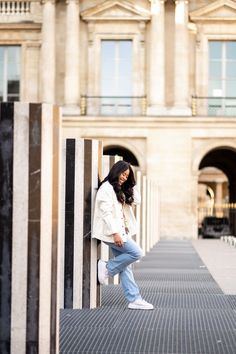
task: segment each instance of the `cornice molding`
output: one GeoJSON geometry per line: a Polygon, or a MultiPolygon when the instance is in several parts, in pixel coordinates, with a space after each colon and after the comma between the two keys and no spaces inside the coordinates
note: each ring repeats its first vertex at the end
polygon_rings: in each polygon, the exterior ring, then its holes
{"type": "Polygon", "coordinates": [[[112,0],[110,1],[106,1],[98,5],[81,12],[81,16],[83,20],[88,21],[97,21],[110,20],[114,21],[116,20],[146,21],[150,20],[151,16],[150,11],[147,10],[136,5],[134,5],[127,1],[112,0]]]}
{"type": "Polygon", "coordinates": [[[190,12],[190,19],[195,22],[224,21],[236,21],[236,2],[231,0],[217,0],[210,4],[194,11],[190,12]]]}

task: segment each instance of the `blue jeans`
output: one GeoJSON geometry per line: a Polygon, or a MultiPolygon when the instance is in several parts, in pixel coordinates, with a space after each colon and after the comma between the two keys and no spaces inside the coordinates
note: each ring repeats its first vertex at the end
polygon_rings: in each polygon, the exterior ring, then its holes
{"type": "Polygon", "coordinates": [[[131,268],[131,264],[142,258],[143,252],[139,246],[132,239],[128,239],[123,245],[122,247],[118,247],[113,243],[104,242],[111,248],[114,258],[109,260],[107,264],[108,274],[112,277],[119,273],[120,275],[120,279],[121,285],[123,289],[125,297],[128,302],[132,302],[138,299],[142,299],[140,294],[139,289],[134,279],[133,273],[131,268]]]}

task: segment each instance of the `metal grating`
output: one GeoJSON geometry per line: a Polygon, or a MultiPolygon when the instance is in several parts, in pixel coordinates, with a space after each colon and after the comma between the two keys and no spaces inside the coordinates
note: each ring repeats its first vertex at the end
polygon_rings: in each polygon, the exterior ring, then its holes
{"type": "Polygon", "coordinates": [[[88,328],[115,328],[117,323],[121,318],[123,310],[120,309],[110,308],[107,310],[101,308],[99,309],[69,310],[61,310],[61,314],[60,321],[61,326],[71,327],[88,328]]]}
{"type": "Polygon", "coordinates": [[[169,326],[160,328],[156,328],[154,320],[151,322],[154,326],[147,328],[137,326],[141,321],[137,321],[135,328],[129,328],[128,332],[126,327],[119,326],[117,330],[106,328],[99,329],[99,334],[97,328],[93,328],[88,331],[86,328],[71,327],[66,330],[64,334],[64,339],[60,349],[61,354],[112,354],[144,354],[165,353],[172,354],[176,353],[185,354],[235,354],[236,343],[235,338],[235,334],[232,330],[226,332],[222,331],[214,332],[205,330],[204,328],[191,330],[186,327],[184,331],[174,329],[169,326]]]}
{"type": "Polygon", "coordinates": [[[60,347],[60,354],[176,354],[236,354],[236,296],[230,296],[224,295],[194,250],[190,242],[184,241],[161,241],[142,261],[135,264],[134,269],[135,277],[139,285],[142,296],[148,301],[152,302],[156,308],[152,311],[142,311],[128,310],[121,287],[112,285],[102,287],[102,308],[90,310],[61,310],[60,347]]]}
{"type": "MultiPolygon", "coordinates": [[[[146,300],[152,303],[155,307],[160,308],[175,308],[179,309],[183,308],[202,309],[218,309],[218,308],[231,310],[232,306],[224,295],[214,294],[185,294],[163,293],[159,293],[158,290],[152,292],[148,289],[147,291],[143,290],[142,295],[146,300]]],[[[126,304],[122,293],[122,289],[117,289],[114,295],[114,289],[104,287],[102,294],[102,306],[125,306],[126,304]]]]}
{"type": "Polygon", "coordinates": [[[229,303],[231,308],[235,311],[236,311],[236,295],[228,295],[226,296],[228,303],[229,303]]]}

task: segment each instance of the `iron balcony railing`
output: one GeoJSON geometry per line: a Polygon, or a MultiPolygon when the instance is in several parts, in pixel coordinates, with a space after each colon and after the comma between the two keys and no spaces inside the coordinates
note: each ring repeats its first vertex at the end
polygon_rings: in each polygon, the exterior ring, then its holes
{"type": "Polygon", "coordinates": [[[192,112],[193,116],[236,116],[236,97],[202,97],[192,96],[192,112]]]}
{"type": "Polygon", "coordinates": [[[80,105],[81,109],[81,114],[83,115],[98,116],[96,115],[107,116],[135,116],[146,115],[146,96],[82,96],[80,105]]]}

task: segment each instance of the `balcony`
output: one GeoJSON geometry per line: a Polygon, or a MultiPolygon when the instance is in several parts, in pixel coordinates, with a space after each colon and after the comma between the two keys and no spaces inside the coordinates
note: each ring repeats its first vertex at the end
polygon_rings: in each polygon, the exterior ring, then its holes
{"type": "Polygon", "coordinates": [[[81,96],[81,115],[98,116],[142,116],[146,115],[146,96],[81,96]]]}
{"type": "Polygon", "coordinates": [[[220,116],[236,116],[236,97],[201,97],[193,96],[192,99],[192,111],[194,116],[215,116],[213,117],[220,116]]]}
{"type": "Polygon", "coordinates": [[[38,23],[42,21],[41,6],[41,1],[39,0],[25,0],[27,1],[20,0],[14,1],[0,0],[0,15],[1,23],[5,23],[9,24],[9,22],[12,23],[34,22],[38,23]]]}

